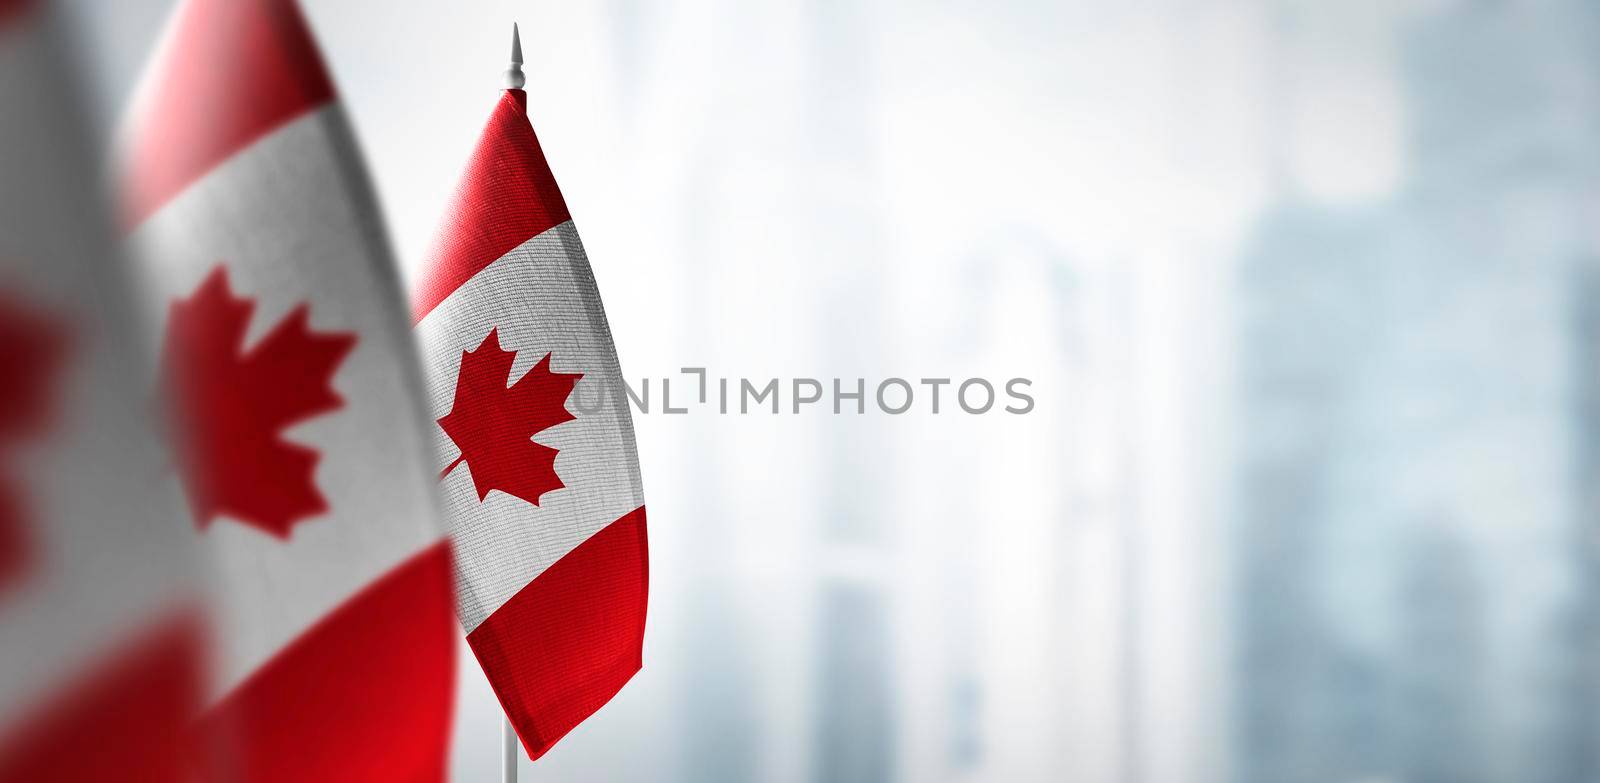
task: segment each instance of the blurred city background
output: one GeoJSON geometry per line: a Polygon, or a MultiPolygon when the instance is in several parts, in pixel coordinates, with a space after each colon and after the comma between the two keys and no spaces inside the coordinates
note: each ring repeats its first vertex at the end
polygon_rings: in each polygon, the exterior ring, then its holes
{"type": "MultiPolygon", "coordinates": [[[[636,419],[651,517],[652,595],[644,672],[610,705],[524,774],[527,781],[1099,781],[1123,783],[1528,783],[1600,780],[1600,93],[1600,7],[1578,0],[1130,0],[1123,2],[612,0],[591,3],[304,0],[371,165],[407,275],[414,273],[498,86],[512,20],[523,23],[532,116],[594,262],[627,376],[661,378],[693,366],[727,377],[1031,377],[1038,405],[1030,415],[882,414],[641,415],[636,419]]],[[[170,6],[168,0],[71,0],[108,141],[170,6]]],[[[458,780],[492,780],[498,771],[499,711],[469,657],[464,663],[455,764],[458,780]]]]}

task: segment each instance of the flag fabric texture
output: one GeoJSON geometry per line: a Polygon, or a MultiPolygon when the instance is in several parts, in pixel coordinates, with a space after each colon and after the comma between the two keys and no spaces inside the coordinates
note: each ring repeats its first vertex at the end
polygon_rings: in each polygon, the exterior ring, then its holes
{"type": "Polygon", "coordinates": [[[453,698],[457,626],[453,616],[448,549],[433,487],[438,478],[422,413],[422,382],[406,322],[398,276],[357,146],[306,22],[293,0],[188,0],[180,6],[140,90],[125,146],[125,221],[151,318],[148,336],[160,353],[149,374],[171,403],[176,459],[168,474],[187,500],[186,524],[222,577],[212,606],[218,638],[217,686],[203,724],[220,748],[213,776],[249,780],[424,781],[444,778],[453,698]]]}
{"type": "Polygon", "coordinates": [[[0,727],[0,783],[106,780],[157,782],[182,780],[192,753],[189,730],[204,691],[205,649],[198,602],[200,573],[190,533],[180,525],[181,498],[153,475],[169,461],[148,412],[152,390],[137,383],[144,353],[136,338],[134,295],[118,257],[114,223],[99,190],[102,173],[63,44],[66,34],[51,4],[0,0],[0,727]]]}
{"type": "Polygon", "coordinates": [[[413,318],[429,387],[441,489],[455,554],[457,612],[476,655],[529,755],[535,759],[612,698],[640,667],[649,578],[645,510],[628,401],[601,299],[584,250],[527,116],[525,91],[505,90],[480,138],[414,294],[413,318]]]}

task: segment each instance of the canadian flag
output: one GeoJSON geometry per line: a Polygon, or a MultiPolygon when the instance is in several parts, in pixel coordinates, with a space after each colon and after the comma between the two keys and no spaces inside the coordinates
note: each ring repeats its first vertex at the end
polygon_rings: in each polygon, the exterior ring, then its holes
{"type": "MultiPolygon", "coordinates": [[[[628,402],[601,299],[579,238],[526,114],[526,93],[510,88],[501,97],[473,153],[414,297],[414,319],[427,377],[445,510],[452,526],[456,568],[457,611],[472,647],[528,753],[535,759],[614,696],[640,667],[648,582],[645,511],[628,402]]],[[[512,85],[520,86],[521,73],[514,68],[512,85]]]]}
{"type": "Polygon", "coordinates": [[[201,614],[196,609],[199,575],[191,538],[179,522],[180,497],[155,474],[168,460],[150,420],[151,391],[135,382],[142,363],[131,290],[118,259],[113,221],[98,192],[101,173],[63,49],[61,22],[47,3],[0,0],[0,781],[175,781],[183,779],[192,751],[188,730],[203,698],[205,653],[201,614]]]}
{"type": "Polygon", "coordinates": [[[190,530],[224,578],[214,605],[219,648],[218,685],[205,722],[224,749],[219,775],[254,780],[414,781],[444,777],[453,694],[456,621],[452,618],[448,550],[437,515],[432,447],[421,418],[421,384],[394,263],[355,141],[306,23],[292,0],[187,0],[176,14],[138,100],[127,144],[127,217],[138,270],[154,315],[150,337],[162,355],[150,383],[172,399],[179,457],[171,475],[188,500],[190,530]]]}

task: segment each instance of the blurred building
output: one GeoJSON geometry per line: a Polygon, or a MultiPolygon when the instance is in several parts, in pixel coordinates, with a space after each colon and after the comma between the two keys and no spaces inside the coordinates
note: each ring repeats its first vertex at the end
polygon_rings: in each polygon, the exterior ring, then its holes
{"type": "Polygon", "coordinates": [[[1585,2],[1453,2],[1422,13],[1399,37],[1409,133],[1407,178],[1392,199],[1337,209],[1306,202],[1289,186],[1258,227],[1240,264],[1237,473],[1235,485],[1235,765],[1240,781],[1593,781],[1594,699],[1595,605],[1593,506],[1595,327],[1591,301],[1600,64],[1595,11],[1585,2]]]}
{"type": "Polygon", "coordinates": [[[899,623],[892,610],[893,565],[898,548],[889,508],[899,466],[883,452],[883,429],[859,411],[873,406],[871,382],[886,361],[886,324],[880,313],[886,295],[882,265],[860,261],[883,257],[880,164],[874,129],[879,123],[876,11],[847,0],[812,0],[797,7],[804,45],[800,101],[807,142],[800,153],[813,173],[799,189],[796,217],[810,234],[827,239],[829,260],[814,260],[826,280],[818,286],[814,327],[820,351],[824,405],[862,419],[825,430],[818,465],[822,493],[816,518],[821,556],[816,581],[815,645],[810,778],[818,783],[870,783],[897,779],[900,701],[896,699],[892,643],[899,623]],[[839,392],[864,394],[860,400],[839,399],[839,392]]]}
{"type": "Polygon", "coordinates": [[[1379,652],[1361,647],[1353,629],[1341,628],[1322,585],[1336,578],[1373,583],[1370,564],[1330,562],[1327,556],[1339,517],[1341,466],[1353,460],[1347,438],[1360,412],[1357,388],[1362,354],[1375,338],[1363,319],[1363,274],[1376,262],[1357,266],[1353,260],[1373,257],[1374,218],[1366,215],[1337,215],[1288,204],[1267,217],[1241,267],[1239,371],[1236,560],[1234,613],[1237,618],[1235,732],[1238,743],[1237,778],[1248,783],[1363,779],[1388,767],[1383,738],[1379,652]]]}

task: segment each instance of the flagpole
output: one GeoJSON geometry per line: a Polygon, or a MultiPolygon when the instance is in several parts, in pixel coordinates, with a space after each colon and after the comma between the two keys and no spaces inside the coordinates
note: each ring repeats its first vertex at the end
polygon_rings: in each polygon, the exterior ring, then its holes
{"type": "MultiPolygon", "coordinates": [[[[503,714],[501,743],[502,757],[502,783],[518,783],[518,763],[520,740],[508,716],[503,714]]],[[[504,84],[506,89],[515,90],[522,89],[525,84],[525,76],[522,70],[523,57],[518,26],[514,22],[512,48],[509,67],[504,74],[504,84]]]]}
{"type": "Polygon", "coordinates": [[[512,49],[510,64],[504,75],[505,89],[522,89],[525,84],[525,76],[522,70],[523,57],[518,26],[514,22],[512,49]]]}
{"type": "Polygon", "coordinates": [[[517,783],[518,777],[518,751],[519,739],[508,717],[503,715],[502,721],[503,728],[501,742],[502,754],[502,783],[517,783]]]}

